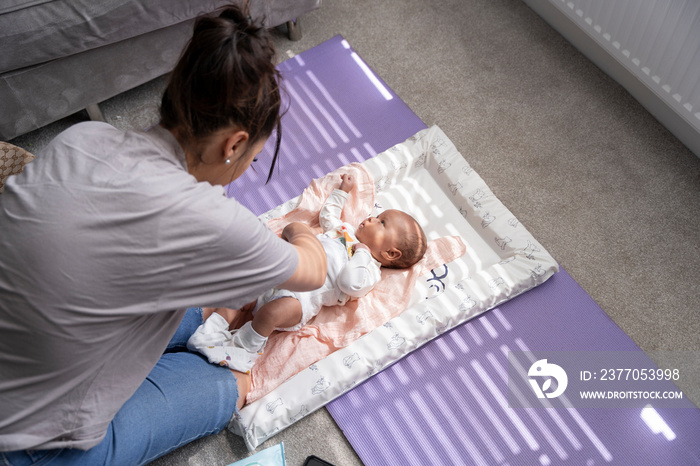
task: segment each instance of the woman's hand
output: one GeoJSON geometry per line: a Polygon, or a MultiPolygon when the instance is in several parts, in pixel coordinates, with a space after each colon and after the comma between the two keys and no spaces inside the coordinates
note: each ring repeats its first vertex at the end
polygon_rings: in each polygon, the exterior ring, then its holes
{"type": "Polygon", "coordinates": [[[355,187],[356,183],[355,179],[352,175],[346,174],[345,174],[341,176],[341,184],[339,188],[341,190],[347,193],[348,193],[355,187]]]}
{"type": "Polygon", "coordinates": [[[291,278],[278,287],[292,291],[310,291],[321,287],[324,283],[326,279],[327,267],[327,259],[326,254],[319,240],[308,226],[302,223],[294,222],[286,226],[283,231],[281,236],[295,247],[297,251],[299,259],[297,268],[291,278]]]}

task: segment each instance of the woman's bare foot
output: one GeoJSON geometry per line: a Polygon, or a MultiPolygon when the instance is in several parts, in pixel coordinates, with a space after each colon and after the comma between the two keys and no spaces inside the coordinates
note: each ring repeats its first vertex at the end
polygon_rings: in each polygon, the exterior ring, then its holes
{"type": "Polygon", "coordinates": [[[237,380],[238,390],[239,394],[237,402],[237,407],[239,410],[245,405],[247,396],[250,391],[251,387],[250,374],[248,374],[233,370],[231,370],[237,380]]]}

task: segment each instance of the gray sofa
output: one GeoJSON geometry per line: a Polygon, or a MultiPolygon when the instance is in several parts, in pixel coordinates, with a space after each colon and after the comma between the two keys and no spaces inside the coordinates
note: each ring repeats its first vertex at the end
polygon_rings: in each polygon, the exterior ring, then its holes
{"type": "MultiPolygon", "coordinates": [[[[100,119],[98,103],[149,81],[170,71],[191,33],[194,19],[198,14],[210,12],[232,0],[3,0],[0,6],[0,140],[6,141],[84,109],[95,119],[100,119]]],[[[299,37],[297,18],[321,5],[321,0],[250,0],[251,16],[263,19],[268,28],[287,23],[292,40],[299,37]]]]}

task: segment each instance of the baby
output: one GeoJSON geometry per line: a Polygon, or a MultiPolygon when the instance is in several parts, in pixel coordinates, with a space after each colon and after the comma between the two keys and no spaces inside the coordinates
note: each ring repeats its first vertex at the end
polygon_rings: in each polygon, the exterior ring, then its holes
{"type": "Polygon", "coordinates": [[[320,312],[322,306],[342,305],[351,299],[359,298],[367,294],[381,279],[380,267],[407,268],[418,262],[426,251],[427,241],[424,231],[412,216],[397,210],[387,210],[375,217],[369,217],[356,228],[341,221],[340,216],[349,193],[355,186],[355,179],[350,175],[342,175],[340,187],[332,192],[321,209],[319,219],[323,232],[318,237],[326,253],[328,262],[326,281],[321,288],[308,292],[294,292],[281,289],[269,290],[255,302],[245,306],[242,310],[253,309],[253,320],[245,323],[240,329],[229,332],[230,314],[218,309],[199,327],[186,344],[190,350],[199,352],[206,356],[210,362],[243,372],[251,369],[273,331],[297,331],[320,312]]]}

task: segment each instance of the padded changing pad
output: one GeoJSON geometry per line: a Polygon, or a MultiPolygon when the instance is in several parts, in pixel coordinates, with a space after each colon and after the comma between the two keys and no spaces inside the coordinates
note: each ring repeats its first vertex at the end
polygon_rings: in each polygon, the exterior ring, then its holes
{"type": "MultiPolygon", "coordinates": [[[[410,296],[406,309],[357,339],[308,366],[243,407],[228,427],[243,438],[249,450],[253,450],[264,441],[444,332],[542,283],[558,270],[557,263],[517,219],[496,197],[481,178],[469,165],[442,131],[436,126],[419,132],[404,142],[362,163],[361,167],[375,180],[374,215],[385,209],[400,209],[414,216],[424,229],[429,240],[435,241],[449,237],[459,237],[466,248],[457,260],[437,266],[417,279],[413,288],[404,292],[410,296]]],[[[300,203],[301,195],[260,216],[266,220],[276,219],[292,212],[300,203]]]]}

